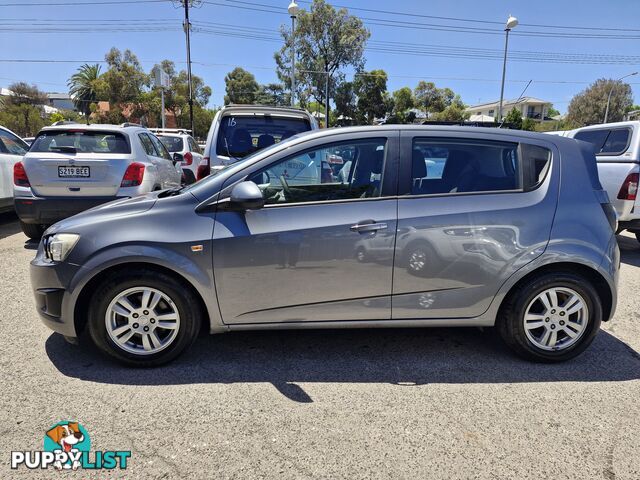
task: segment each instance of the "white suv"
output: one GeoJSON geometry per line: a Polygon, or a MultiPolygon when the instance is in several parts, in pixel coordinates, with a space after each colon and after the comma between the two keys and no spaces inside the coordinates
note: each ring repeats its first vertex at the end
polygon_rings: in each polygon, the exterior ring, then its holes
{"type": "Polygon", "coordinates": [[[152,191],[180,186],[182,174],[181,168],[157,137],[141,126],[126,123],[122,125],[97,125],[67,124],[43,128],[36,137],[29,151],[22,160],[14,165],[14,187],[15,207],[24,233],[31,238],[39,238],[46,227],[60,220],[92,207],[115,199],[132,197],[152,191]]]}
{"type": "Polygon", "coordinates": [[[149,128],[149,130],[155,134],[173,156],[176,161],[180,162],[183,171],[184,179],[184,183],[191,184],[195,182],[197,178],[198,168],[203,162],[203,158],[202,151],[195,140],[190,134],[190,130],[178,129],[169,129],[149,128]]]}

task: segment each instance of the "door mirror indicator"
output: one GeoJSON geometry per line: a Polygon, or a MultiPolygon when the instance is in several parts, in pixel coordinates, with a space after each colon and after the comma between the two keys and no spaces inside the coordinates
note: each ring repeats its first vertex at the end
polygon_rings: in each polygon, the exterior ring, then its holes
{"type": "Polygon", "coordinates": [[[230,207],[245,210],[254,210],[262,208],[265,204],[265,200],[262,192],[258,186],[252,181],[243,181],[234,186],[231,192],[230,199],[230,207]]]}

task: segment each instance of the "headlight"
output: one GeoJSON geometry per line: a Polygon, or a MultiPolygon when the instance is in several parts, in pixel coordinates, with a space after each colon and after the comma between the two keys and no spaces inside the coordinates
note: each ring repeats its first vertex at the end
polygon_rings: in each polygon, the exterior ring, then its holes
{"type": "Polygon", "coordinates": [[[67,233],[59,233],[45,238],[44,243],[44,251],[46,256],[49,260],[59,262],[64,260],[75,246],[80,237],[79,235],[67,233]]]}

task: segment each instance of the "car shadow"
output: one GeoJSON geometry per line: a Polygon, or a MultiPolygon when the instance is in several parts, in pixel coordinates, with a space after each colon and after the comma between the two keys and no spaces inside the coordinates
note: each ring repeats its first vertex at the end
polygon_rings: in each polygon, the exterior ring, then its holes
{"type": "Polygon", "coordinates": [[[55,367],[65,376],[93,382],[128,385],[174,385],[212,383],[267,382],[292,401],[308,403],[313,401],[300,384],[311,382],[368,383],[383,383],[405,386],[445,383],[462,383],[579,382],[610,382],[640,379],[640,354],[611,334],[602,330],[587,351],[577,358],[561,364],[542,364],[527,362],[515,356],[497,339],[494,330],[435,328],[431,329],[396,329],[238,332],[199,338],[189,352],[170,364],[154,369],[139,369],[124,367],[99,354],[92,347],[68,345],[59,334],[52,334],[46,342],[46,352],[55,367]]]}
{"type": "Polygon", "coordinates": [[[640,267],[640,243],[633,237],[626,235],[617,235],[617,240],[621,255],[621,262],[628,264],[633,266],[640,267]]]}
{"type": "Polygon", "coordinates": [[[0,240],[12,235],[22,232],[15,212],[0,213],[0,240]]]}

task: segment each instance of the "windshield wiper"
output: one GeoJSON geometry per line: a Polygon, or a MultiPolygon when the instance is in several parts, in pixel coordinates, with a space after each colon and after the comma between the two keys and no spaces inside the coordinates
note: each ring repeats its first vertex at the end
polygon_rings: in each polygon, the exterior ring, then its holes
{"type": "Polygon", "coordinates": [[[162,191],[158,194],[158,198],[163,198],[177,195],[181,193],[186,187],[182,186],[184,187],[178,187],[167,189],[162,191]]]}
{"type": "Polygon", "coordinates": [[[78,149],[74,146],[52,146],[51,145],[50,150],[56,150],[67,153],[72,153],[76,154],[78,149]]]}

